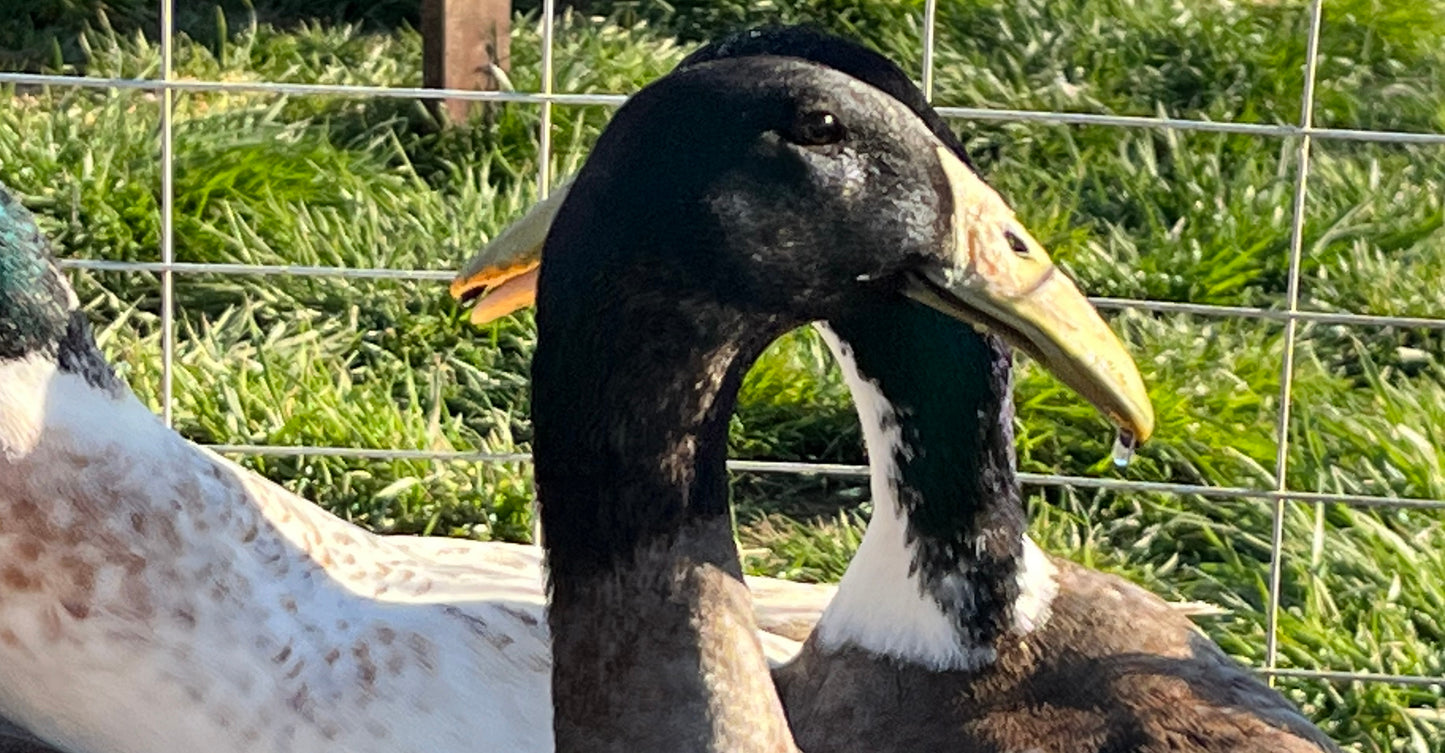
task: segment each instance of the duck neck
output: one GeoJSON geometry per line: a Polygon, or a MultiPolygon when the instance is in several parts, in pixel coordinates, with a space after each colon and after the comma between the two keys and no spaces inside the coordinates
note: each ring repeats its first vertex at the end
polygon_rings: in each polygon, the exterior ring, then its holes
{"type": "Polygon", "coordinates": [[[1053,584],[1050,562],[1026,537],[1026,521],[1016,477],[1013,444],[1010,352],[997,338],[979,334],[922,306],[909,303],[836,323],[824,334],[843,368],[863,424],[869,459],[874,510],[866,535],[817,631],[822,645],[851,645],[937,670],[973,670],[992,662],[1001,638],[1031,630],[1046,617],[1053,584]]]}
{"type": "Polygon", "coordinates": [[[669,303],[670,310],[603,317],[593,312],[576,316],[543,298],[538,308],[539,337],[533,365],[533,398],[535,473],[552,590],[549,618],[553,639],[554,725],[558,752],[660,750],[709,751],[790,751],[791,738],[762,653],[731,530],[726,471],[727,428],[743,375],[768,341],[767,327],[724,312],[679,312],[687,306],[669,303]],[[610,321],[607,331],[599,331],[598,320],[610,321]]]}

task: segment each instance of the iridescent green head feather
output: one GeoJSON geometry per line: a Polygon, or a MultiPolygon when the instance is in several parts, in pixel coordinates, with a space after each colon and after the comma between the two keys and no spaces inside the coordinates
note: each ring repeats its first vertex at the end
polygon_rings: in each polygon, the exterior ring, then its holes
{"type": "Polygon", "coordinates": [[[33,216],[8,189],[0,185],[0,362],[28,358],[40,358],[54,360],[61,370],[79,375],[95,387],[114,391],[120,389],[120,384],[94,343],[85,314],[78,309],[77,298],[56,265],[49,243],[40,230],[33,216]]]}
{"type": "Polygon", "coordinates": [[[54,265],[48,243],[40,231],[33,216],[12,193],[0,187],[0,359],[18,358],[54,346],[65,334],[70,316],[72,295],[54,265]]]}

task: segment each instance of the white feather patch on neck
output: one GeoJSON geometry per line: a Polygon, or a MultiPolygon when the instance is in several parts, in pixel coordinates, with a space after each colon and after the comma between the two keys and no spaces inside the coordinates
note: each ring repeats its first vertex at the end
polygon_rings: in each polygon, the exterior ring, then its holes
{"type": "Polygon", "coordinates": [[[1028,535],[1024,533],[1022,562],[1016,576],[1019,587],[1019,594],[1014,605],[1014,633],[1024,635],[1041,628],[1046,624],[1051,614],[1052,603],[1058,592],[1057,569],[1052,560],[1028,535]]]}
{"type": "MultiPolygon", "coordinates": [[[[850,646],[935,670],[973,670],[989,664],[996,658],[993,647],[966,644],[954,628],[954,620],[930,597],[924,594],[918,575],[912,571],[913,550],[907,539],[906,521],[898,500],[897,453],[905,453],[896,414],[876,383],[859,373],[851,348],[825,324],[816,326],[841,366],[862,424],[869,459],[873,514],[862,542],[841,581],[836,596],[825,611],[814,633],[820,648],[839,649],[850,646]]],[[[1014,611],[1014,633],[1027,634],[1045,624],[1057,587],[1054,567],[1047,555],[1025,535],[1022,561],[1017,577],[1021,589],[1014,611]]]]}

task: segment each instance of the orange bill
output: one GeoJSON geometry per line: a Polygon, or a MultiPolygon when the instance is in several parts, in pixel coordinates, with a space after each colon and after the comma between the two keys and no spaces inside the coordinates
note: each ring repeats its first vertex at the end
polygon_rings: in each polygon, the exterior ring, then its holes
{"type": "Polygon", "coordinates": [[[493,321],[533,304],[535,300],[536,285],[542,250],[548,231],[570,187],[570,183],[556,188],[546,199],[532,207],[522,218],[506,228],[500,235],[470,259],[451,283],[450,290],[453,297],[464,302],[472,302],[470,321],[479,325],[493,321]]]}

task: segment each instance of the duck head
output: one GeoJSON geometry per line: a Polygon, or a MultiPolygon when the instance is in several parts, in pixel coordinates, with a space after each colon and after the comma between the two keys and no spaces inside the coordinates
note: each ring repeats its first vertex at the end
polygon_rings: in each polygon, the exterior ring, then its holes
{"type": "MultiPolygon", "coordinates": [[[[809,113],[842,127],[835,132],[823,122],[804,124],[802,110],[789,113],[800,120],[774,124],[771,149],[792,152],[798,176],[814,175],[820,192],[843,187],[820,205],[773,203],[765,192],[730,207],[745,238],[791,251],[774,257],[780,269],[764,272],[763,283],[785,283],[791,275],[866,236],[895,246],[871,246],[854,271],[858,281],[893,287],[896,292],[999,335],[1031,355],[1096,406],[1122,430],[1142,442],[1152,434],[1154,415],[1138,371],[1120,343],[1069,278],[1055,267],[1047,253],[1016,218],[1011,208],[969,165],[963,147],[903,71],[886,58],[856,44],[804,27],[777,27],[746,32],[705,47],[685,59],[678,70],[735,57],[796,57],[841,74],[850,88],[822,92],[825,98],[861,89],[874,91],[873,106],[901,121],[903,110],[913,114],[916,128],[891,131],[888,118],[875,121],[883,127],[850,131],[842,112],[829,112],[821,99],[809,113]],[[814,247],[812,256],[790,254],[797,238],[767,236],[766,227],[786,226],[788,213],[836,235],[814,247]],[[859,159],[860,148],[875,144],[904,165],[916,154],[912,190],[897,190],[910,179],[882,162],[868,169],[859,159]],[[836,143],[807,145],[782,136],[805,130],[816,140],[842,136],[836,143]],[[876,101],[878,91],[894,102],[892,108],[876,101]],[[894,138],[911,133],[911,142],[894,138]]],[[[469,260],[450,285],[453,296],[472,304],[471,321],[483,324],[533,303],[544,242],[572,186],[563,185],[469,260]]],[[[743,113],[724,110],[720,101],[716,116],[736,119],[743,113]]],[[[633,142],[639,158],[649,151],[645,143],[633,142]]],[[[864,101],[843,95],[857,107],[864,101]]]]}
{"type": "MultiPolygon", "coordinates": [[[[592,286],[564,286],[587,308],[615,290],[669,290],[669,303],[694,302],[806,321],[840,314],[862,301],[893,293],[922,297],[945,307],[961,294],[970,298],[995,294],[974,270],[992,275],[1016,256],[1007,244],[1027,235],[1008,209],[914,113],[878,89],[837,70],[792,58],[761,55],[702,62],[682,68],[639,93],[620,110],[588,160],[601,169],[583,170],[558,207],[544,245],[548,259],[568,258],[540,269],[544,283],[552,266],[564,267],[569,282],[585,274],[592,286]],[[627,235],[597,236],[598,228],[627,227],[627,235]]],[[[653,303],[646,295],[628,305],[653,303]]],[[[538,306],[550,305],[544,292],[538,306]]]]}
{"type": "Polygon", "coordinates": [[[75,294],[56,265],[48,242],[38,227],[34,217],[11,192],[0,186],[0,362],[28,359],[40,359],[56,362],[61,370],[81,375],[94,387],[114,391],[119,384],[111,369],[95,346],[85,314],[79,308],[75,294]]]}

